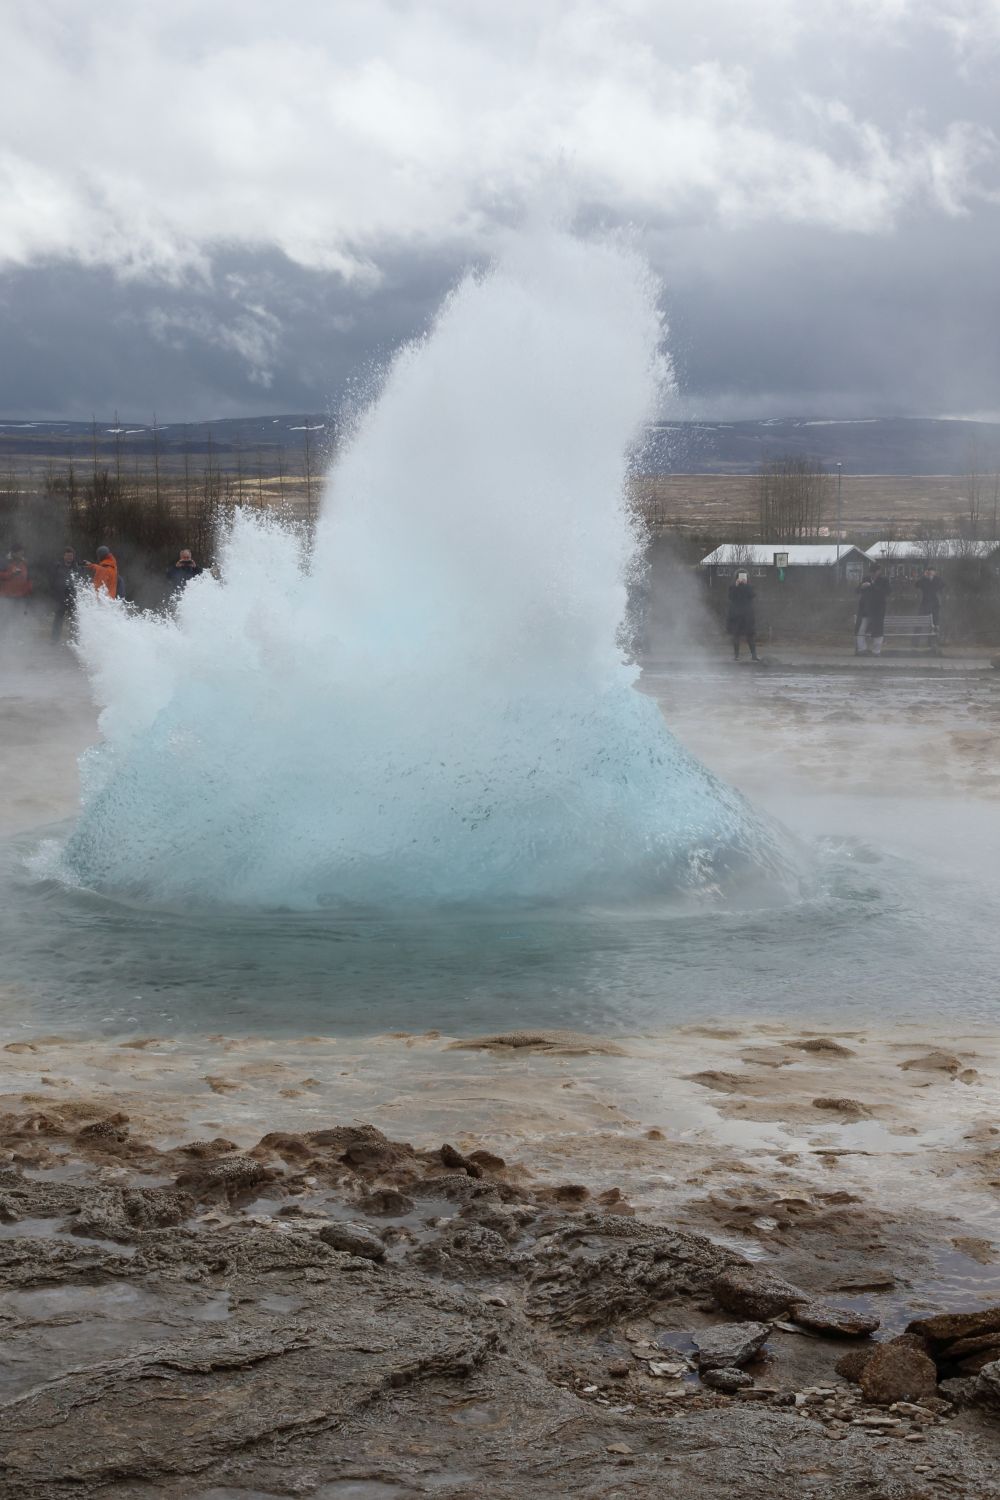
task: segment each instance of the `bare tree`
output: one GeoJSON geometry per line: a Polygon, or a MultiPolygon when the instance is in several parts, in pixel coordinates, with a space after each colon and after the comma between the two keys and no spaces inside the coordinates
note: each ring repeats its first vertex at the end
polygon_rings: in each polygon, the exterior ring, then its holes
{"type": "Polygon", "coordinates": [[[304,445],[304,473],[306,488],[306,505],[308,522],[311,526],[313,519],[313,495],[312,490],[313,478],[312,445],[308,415],[305,420],[304,445]]]}
{"type": "Polygon", "coordinates": [[[977,438],[973,437],[968,445],[965,469],[963,475],[963,486],[967,510],[965,519],[969,535],[973,537],[978,536],[980,527],[983,492],[983,457],[980,444],[977,438]]]}
{"type": "Polygon", "coordinates": [[[762,463],[758,478],[758,522],[761,541],[793,541],[817,535],[824,515],[830,508],[831,480],[818,462],[789,455],[762,463]]]}

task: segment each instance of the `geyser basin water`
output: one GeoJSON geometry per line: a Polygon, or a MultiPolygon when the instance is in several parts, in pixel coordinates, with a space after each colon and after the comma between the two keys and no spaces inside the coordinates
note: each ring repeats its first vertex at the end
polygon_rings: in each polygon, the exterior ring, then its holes
{"type": "Polygon", "coordinates": [[[392,910],[474,904],[650,901],[671,893],[716,893],[746,879],[757,896],[790,880],[786,857],[773,830],[674,741],[654,704],[637,694],[617,642],[636,542],[624,505],[629,453],[665,378],[654,280],[628,249],[552,236],[521,241],[488,276],[468,278],[448,301],[429,336],[400,355],[332,473],[311,554],[294,532],[249,512],[236,517],[222,551],[220,579],[204,576],[187,587],[171,617],[140,615],[88,595],[81,613],[79,651],[93,678],[104,739],[85,764],[83,814],[65,849],[62,868],[83,887],[162,905],[392,910]]]}

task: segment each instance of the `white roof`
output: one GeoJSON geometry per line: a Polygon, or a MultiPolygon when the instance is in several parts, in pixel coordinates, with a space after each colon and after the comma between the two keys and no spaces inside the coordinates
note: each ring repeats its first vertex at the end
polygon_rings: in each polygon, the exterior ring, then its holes
{"type": "Polygon", "coordinates": [[[958,556],[973,557],[987,557],[1000,548],[1000,541],[994,540],[973,541],[960,539],[928,540],[921,541],[910,540],[902,541],[880,541],[868,550],[866,555],[869,559],[878,561],[891,560],[950,558],[958,556]]]}
{"type": "MultiPolygon", "coordinates": [[[[837,543],[812,544],[775,542],[747,544],[741,543],[723,544],[701,560],[701,566],[773,566],[775,553],[786,554],[789,567],[835,565],[838,557],[837,543]]],[[[852,543],[840,542],[839,555],[841,561],[852,553],[864,556],[852,543]]]]}

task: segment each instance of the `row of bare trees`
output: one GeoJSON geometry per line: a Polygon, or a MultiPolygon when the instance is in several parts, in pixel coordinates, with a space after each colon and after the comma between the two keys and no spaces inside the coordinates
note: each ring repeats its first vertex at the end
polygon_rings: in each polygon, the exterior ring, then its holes
{"type": "Polygon", "coordinates": [[[821,527],[831,514],[835,497],[831,477],[817,461],[786,455],[763,463],[758,475],[758,527],[761,540],[792,542],[817,536],[821,527]]]}
{"type": "Polygon", "coordinates": [[[250,463],[242,453],[226,455],[228,467],[223,467],[212,446],[194,462],[188,452],[169,466],[163,463],[156,430],[144,468],[136,456],[130,463],[119,445],[102,456],[96,448],[85,460],[47,461],[44,468],[8,463],[0,470],[0,555],[16,540],[25,547],[39,585],[65,546],[71,545],[89,559],[100,544],[112,546],[137,594],[155,593],[157,582],[182,547],[190,547],[200,563],[212,563],[221,526],[236,507],[276,509],[312,525],[318,505],[324,458],[308,431],[294,471],[289,466],[282,448],[258,452],[250,463]]]}

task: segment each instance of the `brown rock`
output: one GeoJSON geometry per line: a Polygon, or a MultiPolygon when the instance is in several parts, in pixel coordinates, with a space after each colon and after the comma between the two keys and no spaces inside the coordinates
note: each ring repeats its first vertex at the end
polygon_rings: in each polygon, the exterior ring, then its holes
{"type": "Polygon", "coordinates": [[[936,1050],[921,1057],[914,1058],[903,1061],[899,1066],[904,1071],[913,1070],[922,1071],[941,1072],[953,1077],[959,1074],[964,1068],[963,1062],[956,1056],[936,1050]]]}
{"type": "Polygon", "coordinates": [[[469,1153],[469,1160],[489,1172],[497,1172],[505,1170],[506,1162],[504,1158],[486,1150],[480,1149],[469,1153]]]}
{"type": "Polygon", "coordinates": [[[990,1334],[1000,1335],[1000,1306],[994,1306],[965,1313],[947,1313],[912,1321],[905,1331],[925,1337],[935,1355],[945,1351],[950,1345],[958,1341],[990,1334]]]}
{"type": "Polygon", "coordinates": [[[210,1141],[198,1140],[187,1143],[179,1148],[182,1153],[197,1159],[210,1159],[237,1150],[236,1143],[220,1136],[210,1141]]]}
{"type": "Polygon", "coordinates": [[[76,1135],[77,1141],[99,1144],[124,1142],[129,1136],[128,1115],[118,1113],[93,1122],[81,1128],[76,1135]]]}
{"type": "Polygon", "coordinates": [[[881,1324],[877,1317],[859,1312],[853,1309],[839,1308],[831,1304],[819,1301],[794,1304],[790,1312],[791,1321],[816,1333],[845,1337],[862,1337],[872,1334],[881,1324]]]}
{"type": "Polygon", "coordinates": [[[284,1132],[270,1132],[261,1138],[256,1149],[263,1148],[280,1156],[286,1160],[307,1160],[312,1158],[313,1152],[302,1136],[284,1132]]]}
{"type": "Polygon", "coordinates": [[[731,1367],[705,1370],[701,1375],[702,1383],[712,1388],[728,1394],[751,1387],[753,1383],[752,1375],[743,1370],[731,1367]]]}
{"type": "Polygon", "coordinates": [[[866,1398],[875,1404],[887,1406],[900,1401],[918,1402],[921,1398],[936,1395],[937,1371],[933,1361],[919,1350],[893,1343],[878,1346],[862,1372],[859,1382],[866,1398]]]}
{"type": "Polygon", "coordinates": [[[386,1250],[384,1243],[364,1226],[336,1222],[323,1227],[319,1232],[319,1239],[337,1251],[373,1261],[385,1260],[386,1250]]]}
{"type": "Polygon", "coordinates": [[[589,1055],[628,1056],[626,1049],[617,1043],[593,1035],[564,1030],[516,1031],[458,1040],[448,1044],[448,1050],[482,1049],[487,1050],[528,1049],[565,1055],[589,1055]]]}
{"type": "Polygon", "coordinates": [[[443,1165],[453,1170],[464,1170],[469,1176],[478,1177],[482,1175],[481,1168],[449,1144],[445,1143],[440,1149],[440,1158],[443,1165]]]}
{"type": "Polygon", "coordinates": [[[562,1203],[581,1203],[589,1198],[589,1189],[583,1184],[562,1184],[552,1190],[552,1196],[555,1201],[562,1203]]]}
{"type": "Polygon", "coordinates": [[[842,1057],[850,1057],[856,1055],[853,1050],[828,1037],[817,1037],[791,1042],[788,1045],[807,1052],[842,1057]]]}
{"type": "Polygon", "coordinates": [[[382,1189],[365,1195],[359,1202],[359,1208],[368,1215],[389,1217],[402,1217],[414,1211],[415,1202],[405,1194],[395,1189],[382,1189]]]}
{"type": "Polygon", "coordinates": [[[705,1070],[693,1075],[688,1075],[688,1080],[710,1089],[726,1093],[734,1093],[742,1090],[744,1081],[734,1074],[719,1070],[705,1070]]]}
{"type": "Polygon", "coordinates": [[[813,1100],[812,1104],[815,1109],[839,1113],[854,1118],[870,1118],[873,1112],[865,1105],[859,1101],[844,1097],[821,1097],[813,1100]]]}
{"type": "Polygon", "coordinates": [[[176,1185],[188,1190],[198,1197],[209,1195],[232,1196],[271,1179],[276,1175],[252,1157],[240,1154],[211,1161],[199,1166],[191,1167],[177,1176],[176,1185]]]}
{"type": "Polygon", "coordinates": [[[1000,1360],[1000,1342],[995,1342],[991,1346],[982,1348],[977,1352],[953,1361],[949,1350],[945,1367],[961,1376],[978,1374],[984,1367],[1000,1360]]]}
{"type": "Polygon", "coordinates": [[[1000,1405],[1000,1362],[990,1362],[979,1371],[975,1384],[974,1393],[976,1397],[991,1405],[1000,1405]]]}
{"type": "Polygon", "coordinates": [[[692,1335],[699,1372],[715,1369],[739,1368],[757,1356],[770,1336],[771,1330],[768,1324],[759,1322],[750,1322],[741,1324],[720,1324],[699,1330],[692,1335]]]}
{"type": "Polygon", "coordinates": [[[793,1303],[806,1301],[803,1291],[764,1268],[750,1265],[742,1266],[737,1265],[726,1270],[712,1283],[711,1291],[717,1303],[727,1311],[754,1320],[761,1320],[775,1317],[787,1310],[793,1303]]]}
{"type": "Polygon", "coordinates": [[[835,1371],[844,1378],[854,1383],[859,1383],[863,1372],[876,1351],[870,1347],[863,1347],[849,1350],[838,1358],[834,1366],[835,1371]]]}
{"type": "MultiPolygon", "coordinates": [[[[961,1359],[969,1355],[976,1354],[985,1349],[996,1347],[1000,1342],[1000,1333],[985,1333],[959,1339],[949,1345],[947,1349],[948,1360],[961,1359]]],[[[1000,1359],[1000,1353],[992,1357],[1000,1359]]]]}

